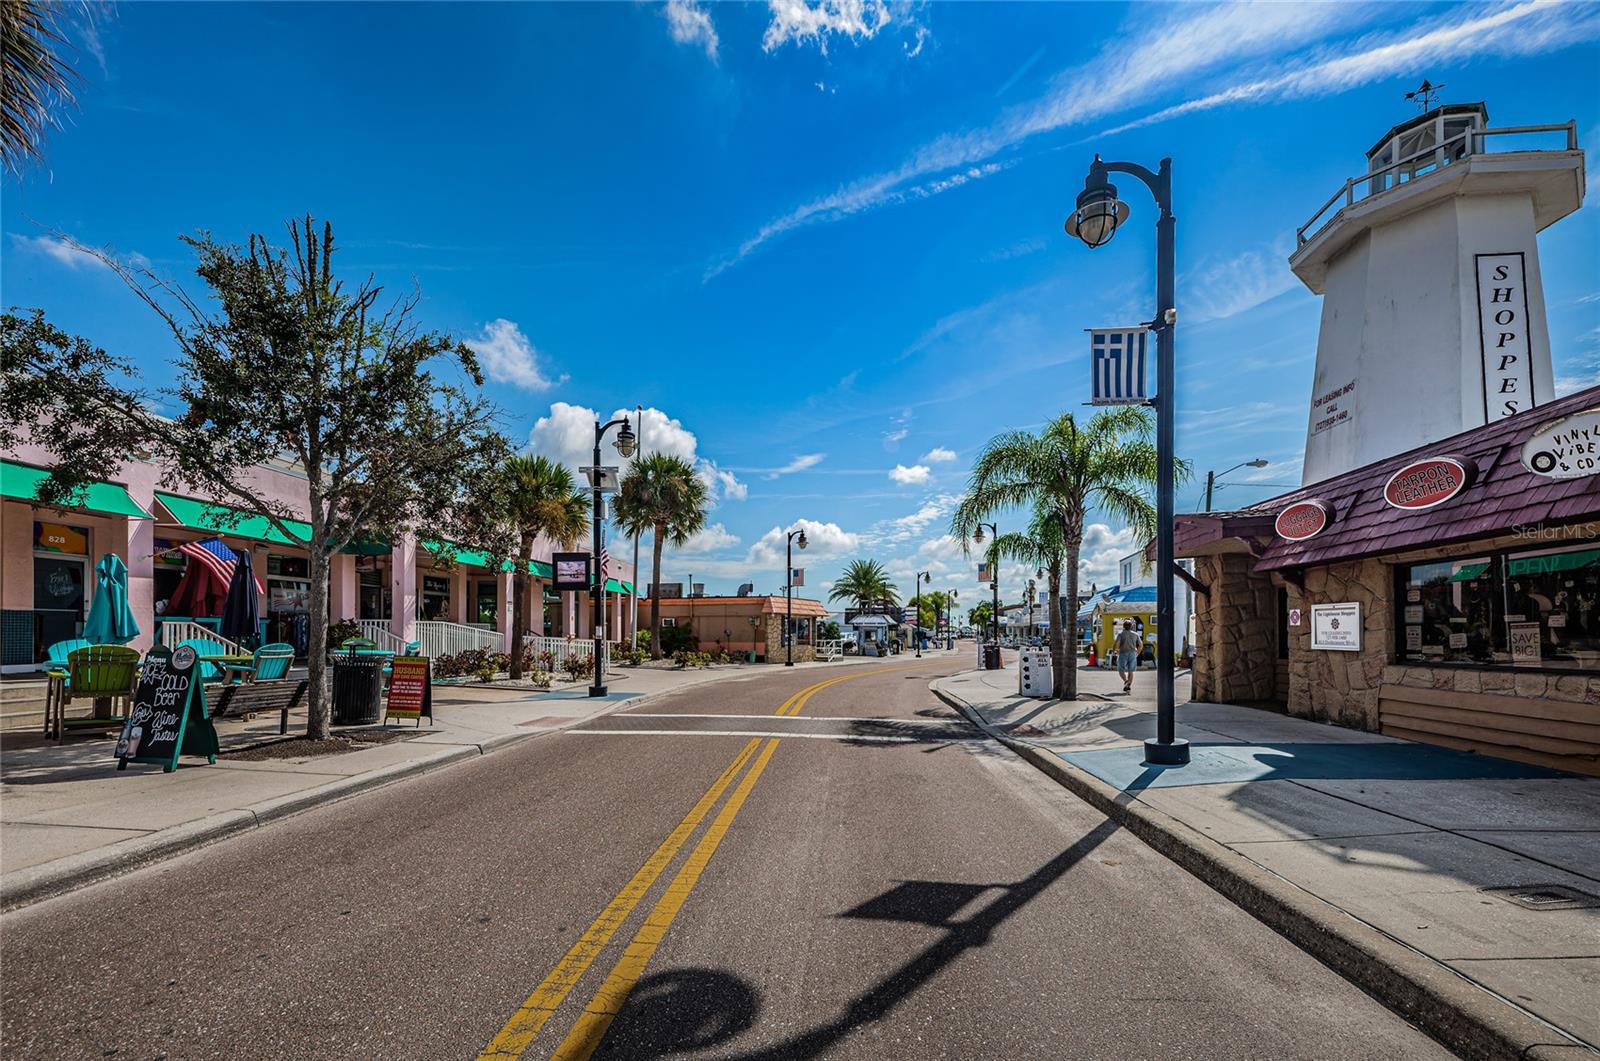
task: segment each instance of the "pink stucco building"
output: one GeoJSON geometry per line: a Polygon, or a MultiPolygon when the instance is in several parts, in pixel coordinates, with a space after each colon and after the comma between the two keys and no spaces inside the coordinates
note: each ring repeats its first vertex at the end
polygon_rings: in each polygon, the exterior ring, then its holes
{"type": "MultiPolygon", "coordinates": [[[[303,637],[305,596],[309,590],[306,549],[256,518],[222,529],[215,518],[218,502],[174,480],[155,464],[135,459],[124,463],[108,481],[93,488],[83,507],[61,510],[34,504],[34,483],[55,459],[47,450],[26,445],[0,458],[0,665],[7,673],[33,670],[51,643],[78,636],[93,589],[94,565],[105,553],[119,554],[129,569],[129,600],[142,632],[131,646],[148,648],[187,561],[175,548],[183,542],[219,536],[232,550],[248,550],[266,592],[261,604],[266,640],[296,643],[303,637]]],[[[512,576],[478,554],[461,553],[455,563],[440,563],[429,546],[428,528],[418,528],[390,549],[334,555],[330,575],[330,617],[362,620],[366,631],[386,631],[405,641],[421,640],[425,647],[489,641],[510,650],[512,576]],[[486,638],[482,631],[497,631],[499,639],[486,638]]],[[[587,595],[549,593],[547,578],[537,577],[529,594],[528,632],[553,636],[592,636],[591,603],[587,595]]],[[[307,508],[304,475],[288,463],[243,469],[240,478],[304,516],[307,508]]],[[[617,560],[625,551],[614,547],[606,609],[608,637],[617,641],[631,634],[633,576],[630,566],[617,560]]],[[[554,544],[542,539],[535,545],[534,558],[548,564],[554,544]]]]}

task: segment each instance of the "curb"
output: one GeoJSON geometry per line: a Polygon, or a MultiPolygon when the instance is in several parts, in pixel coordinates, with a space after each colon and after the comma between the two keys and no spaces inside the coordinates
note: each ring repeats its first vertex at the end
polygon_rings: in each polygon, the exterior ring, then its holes
{"type": "Polygon", "coordinates": [[[233,809],[160,830],[152,834],[10,873],[0,890],[0,913],[8,913],[172,858],[248,830],[402,780],[417,777],[465,760],[478,758],[522,742],[577,726],[619,710],[705,683],[694,682],[678,688],[642,693],[622,701],[608,701],[605,709],[581,716],[550,729],[496,734],[481,741],[459,745],[421,759],[391,765],[309,789],[263,801],[248,808],[233,809]]]}
{"type": "Polygon", "coordinates": [[[1259,866],[1248,858],[1162,812],[1142,803],[1035,745],[1016,740],[991,726],[962,697],[938,687],[938,678],[928,686],[935,696],[1068,790],[1406,1020],[1470,1061],[1557,1061],[1596,1056],[1594,1051],[1524,1010],[1407,945],[1259,866]]]}

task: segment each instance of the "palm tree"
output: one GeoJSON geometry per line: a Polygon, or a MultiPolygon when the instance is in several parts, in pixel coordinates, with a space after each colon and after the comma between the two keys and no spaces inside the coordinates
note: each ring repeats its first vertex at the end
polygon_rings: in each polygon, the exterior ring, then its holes
{"type": "MultiPolygon", "coordinates": [[[[1069,647],[1075,652],[1075,607],[1072,621],[1074,632],[1069,641],[1059,619],[1061,582],[1068,560],[1063,524],[1048,507],[1036,504],[1034,514],[1025,532],[1010,532],[991,540],[986,556],[987,562],[995,566],[1003,556],[1039,572],[1046,580],[1046,601],[1053,666],[1053,692],[1060,697],[1063,686],[1061,675],[1070,656],[1069,647]]],[[[1075,698],[1075,672],[1071,682],[1072,694],[1064,698],[1075,698]]]]}
{"type": "Polygon", "coordinates": [[[573,548],[584,534],[587,526],[588,498],[576,489],[573,476],[568,468],[543,456],[516,455],[508,459],[504,467],[507,517],[519,541],[518,552],[514,562],[512,638],[513,649],[508,667],[508,675],[515,680],[522,676],[522,648],[526,631],[526,613],[532,554],[535,542],[541,535],[559,543],[565,548],[573,548]]]}
{"type": "MultiPolygon", "coordinates": [[[[1153,417],[1145,407],[1127,406],[1098,412],[1082,429],[1070,412],[1054,419],[1037,435],[1024,431],[1007,432],[992,438],[974,465],[967,493],[952,516],[951,533],[967,543],[980,520],[1005,509],[1032,508],[1036,527],[1040,520],[1053,521],[1060,529],[1060,551],[1069,602],[1064,623],[1052,623],[1053,694],[1059,699],[1076,699],[1076,609],[1080,555],[1086,514],[1096,509],[1134,529],[1136,540],[1149,541],[1156,532],[1156,511],[1148,496],[1156,482],[1160,463],[1152,438],[1153,417]],[[1070,666],[1066,652],[1068,645],[1075,652],[1070,666]]],[[[1179,481],[1188,479],[1189,464],[1179,461],[1176,470],[1179,481]]],[[[1170,650],[1172,631],[1161,631],[1163,651],[1170,650]]],[[[1061,612],[1053,589],[1049,603],[1053,617],[1061,612]]],[[[1051,542],[1046,537],[1038,555],[1047,555],[1051,542]]],[[[1170,572],[1158,572],[1158,577],[1171,578],[1170,572]]]]}
{"type": "Polygon", "coordinates": [[[689,462],[662,452],[635,459],[621,482],[615,508],[617,524],[629,534],[641,534],[647,530],[652,532],[652,572],[650,598],[650,650],[653,659],[661,658],[659,587],[662,554],[665,543],[680,547],[704,527],[708,500],[706,487],[689,462]]]}
{"type": "Polygon", "coordinates": [[[0,0],[0,97],[0,155],[8,168],[19,173],[26,162],[43,159],[42,144],[46,130],[57,123],[52,111],[59,105],[75,102],[71,86],[77,75],[58,53],[69,44],[59,20],[65,5],[47,0],[0,0]]]}
{"type": "Polygon", "coordinates": [[[897,607],[899,600],[897,588],[890,582],[886,571],[881,564],[872,560],[856,560],[850,562],[838,580],[834,583],[829,597],[830,601],[848,600],[855,602],[860,611],[865,612],[877,608],[882,602],[897,607]]]}

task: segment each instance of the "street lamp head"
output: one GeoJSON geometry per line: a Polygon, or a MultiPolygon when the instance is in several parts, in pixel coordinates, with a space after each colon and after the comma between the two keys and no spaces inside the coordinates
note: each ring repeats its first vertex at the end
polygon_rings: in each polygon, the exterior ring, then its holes
{"type": "Polygon", "coordinates": [[[799,533],[797,539],[797,544],[800,549],[804,550],[807,546],[808,542],[803,528],[799,533]]]}
{"type": "Polygon", "coordinates": [[[1268,466],[1269,461],[1265,459],[1257,459],[1246,462],[1246,466],[1253,468],[1262,468],[1268,466]]]}
{"type": "Polygon", "coordinates": [[[625,417],[615,442],[615,448],[620,455],[625,458],[629,457],[634,453],[636,446],[636,436],[631,427],[629,420],[625,417]]]}
{"type": "Polygon", "coordinates": [[[1085,183],[1084,191],[1077,197],[1075,210],[1065,223],[1066,233],[1079,239],[1092,248],[1102,245],[1110,240],[1119,226],[1129,215],[1129,207],[1117,198],[1116,188],[1106,178],[1098,154],[1085,183]]]}
{"type": "Polygon", "coordinates": [[[981,545],[984,540],[984,531],[982,525],[979,525],[976,529],[973,535],[973,539],[974,543],[981,545]]]}

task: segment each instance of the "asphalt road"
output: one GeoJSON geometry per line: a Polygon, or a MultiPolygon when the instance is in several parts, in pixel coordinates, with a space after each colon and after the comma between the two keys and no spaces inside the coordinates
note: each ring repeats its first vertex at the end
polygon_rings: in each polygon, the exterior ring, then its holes
{"type": "Polygon", "coordinates": [[[952,1059],[1117,1058],[1448,1058],[1448,1052],[960,720],[927,691],[930,678],[969,665],[960,659],[894,660],[834,672],[769,670],[688,691],[257,830],[147,870],[17,912],[0,920],[0,1053],[7,1057],[455,1058],[477,1056],[952,1059]]]}

